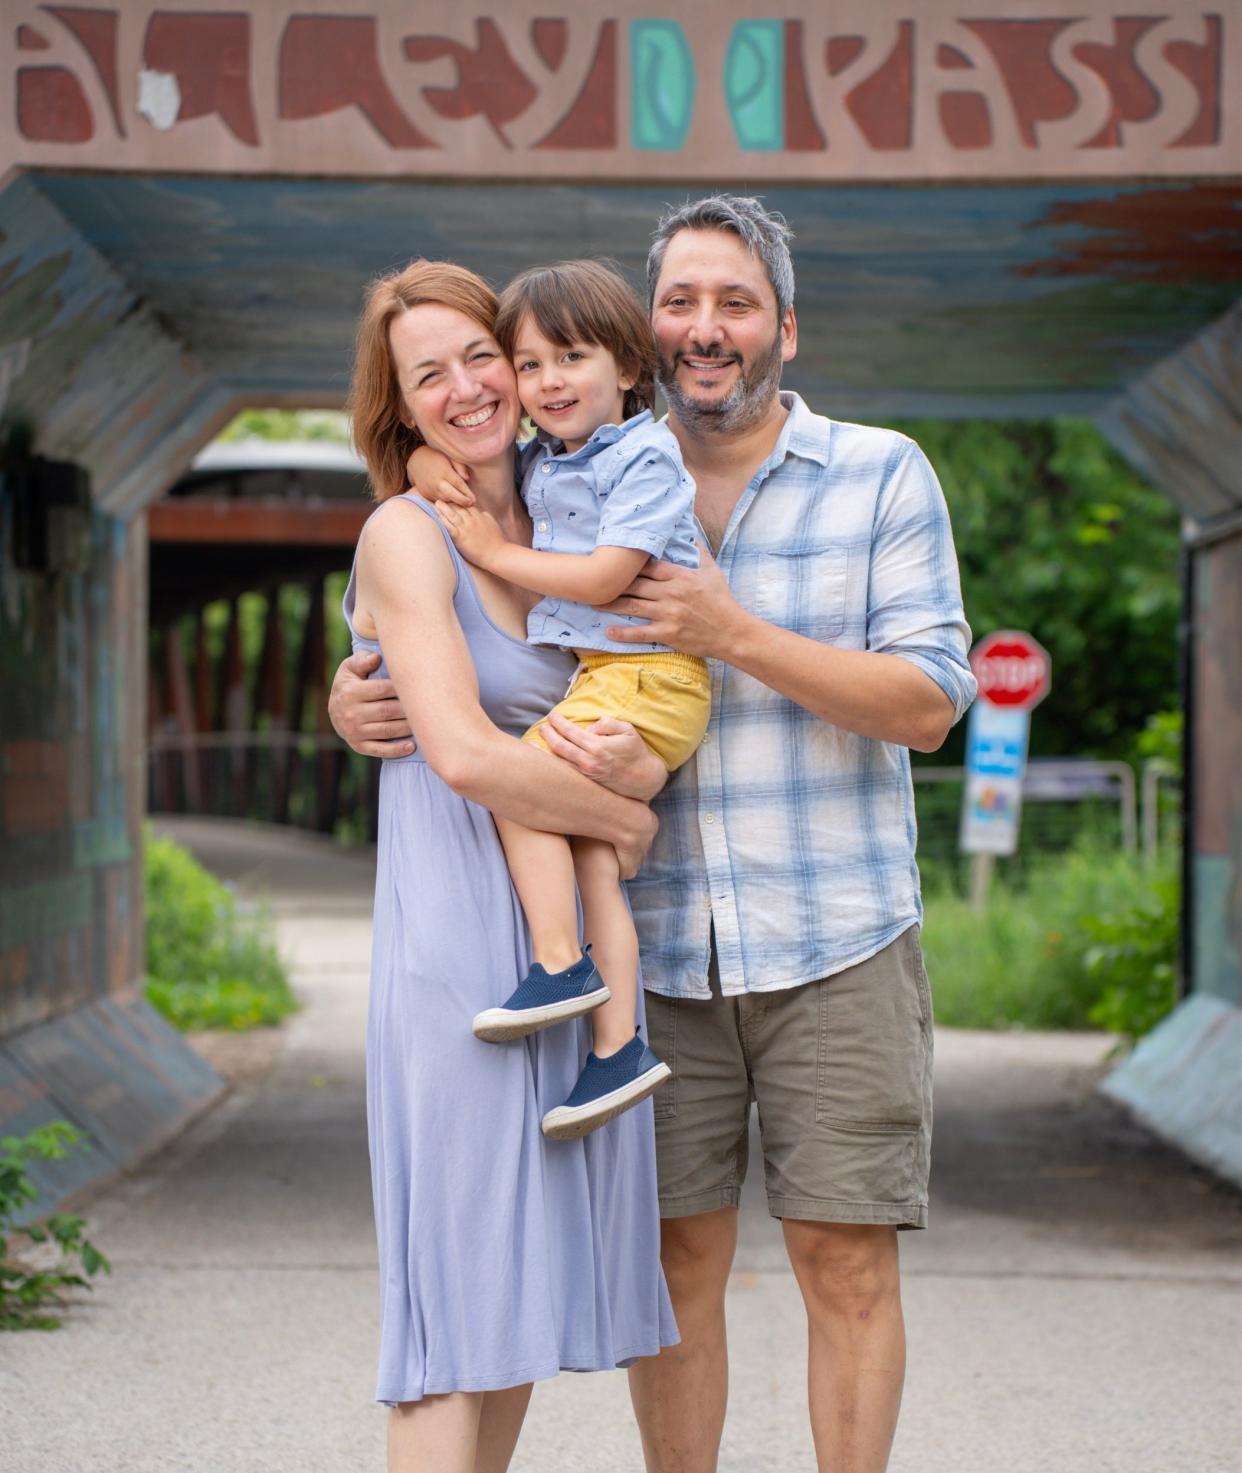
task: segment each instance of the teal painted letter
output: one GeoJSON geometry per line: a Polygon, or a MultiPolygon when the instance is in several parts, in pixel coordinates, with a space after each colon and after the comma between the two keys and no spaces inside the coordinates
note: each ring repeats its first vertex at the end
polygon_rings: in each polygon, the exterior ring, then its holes
{"type": "Polygon", "coordinates": [[[634,20],[630,26],[631,93],[631,140],[635,150],[677,150],[682,147],[693,115],[695,88],[693,56],[681,25],[672,20],[634,20]]]}
{"type": "Polygon", "coordinates": [[[784,22],[777,20],[743,20],[734,26],[725,60],[723,81],[726,100],[740,149],[751,151],[778,151],[784,149],[784,22]]]}

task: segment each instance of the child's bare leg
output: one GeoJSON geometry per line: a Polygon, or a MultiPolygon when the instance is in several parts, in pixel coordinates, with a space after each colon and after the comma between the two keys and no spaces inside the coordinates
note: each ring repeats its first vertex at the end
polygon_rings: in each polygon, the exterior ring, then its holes
{"type": "Polygon", "coordinates": [[[605,841],[578,837],[572,840],[573,862],[583,909],[583,935],[592,944],[592,958],[612,998],[593,1014],[594,1052],[601,1058],[613,1054],[635,1037],[638,943],[633,921],[622,893],[618,860],[613,846],[605,841]]]}
{"type": "Polygon", "coordinates": [[[572,966],[581,956],[575,892],[574,862],[569,841],[561,835],[530,829],[497,816],[495,823],[503,846],[511,878],[525,914],[531,935],[533,956],[548,972],[559,972],[572,966]]]}

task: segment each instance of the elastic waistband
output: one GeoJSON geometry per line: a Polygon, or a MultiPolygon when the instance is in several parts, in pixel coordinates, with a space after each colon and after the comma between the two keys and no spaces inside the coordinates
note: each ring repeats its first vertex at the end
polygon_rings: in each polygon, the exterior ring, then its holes
{"type": "Polygon", "coordinates": [[[708,667],[703,659],[675,651],[620,653],[609,651],[596,651],[583,649],[575,651],[583,668],[587,670],[594,670],[610,664],[634,663],[647,668],[657,669],[691,680],[710,684],[708,667]]]}

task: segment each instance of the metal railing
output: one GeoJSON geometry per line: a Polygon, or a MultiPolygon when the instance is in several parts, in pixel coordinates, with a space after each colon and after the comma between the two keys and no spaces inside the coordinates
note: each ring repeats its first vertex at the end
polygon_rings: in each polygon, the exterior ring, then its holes
{"type": "MultiPolygon", "coordinates": [[[[1128,762],[1087,759],[1037,759],[1029,763],[1023,785],[1023,806],[1019,852],[1010,863],[1020,864],[1036,855],[1062,851],[1087,836],[1102,844],[1137,854],[1141,832],[1143,857],[1153,861],[1160,849],[1180,843],[1180,796],[1172,786],[1175,771],[1166,763],[1145,766],[1140,797],[1133,767],[1128,762]]],[[[913,767],[921,859],[957,863],[957,840],[965,772],[963,767],[917,766],[913,767]]]]}

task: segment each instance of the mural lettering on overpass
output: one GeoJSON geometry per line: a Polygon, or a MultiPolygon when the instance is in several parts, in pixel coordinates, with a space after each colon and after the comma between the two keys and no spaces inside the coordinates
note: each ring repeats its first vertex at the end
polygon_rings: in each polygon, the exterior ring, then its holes
{"type": "Polygon", "coordinates": [[[63,5],[17,1],[0,42],[14,102],[0,122],[0,142],[18,163],[219,171],[459,176],[872,178],[1225,173],[1242,168],[1242,15],[1235,1],[1169,0],[1154,7],[1128,0],[1033,0],[967,7],[958,0],[790,0],[783,19],[752,19],[745,0],[668,4],[669,18],[652,17],[645,0],[610,0],[556,16],[542,0],[491,0],[488,5],[380,3],[356,12],[330,0],[193,8],[186,4],[63,5]]]}

